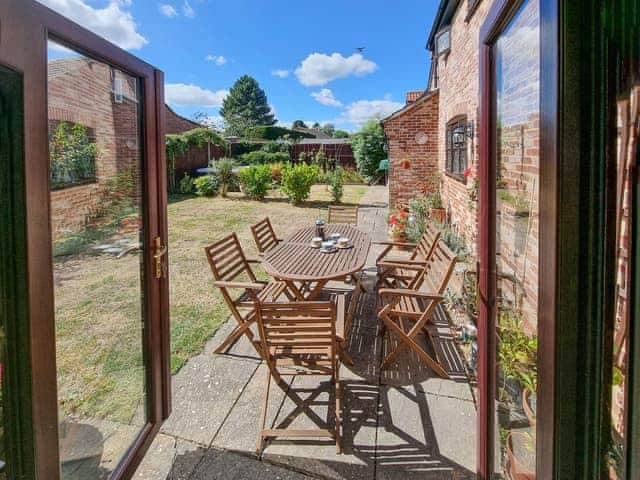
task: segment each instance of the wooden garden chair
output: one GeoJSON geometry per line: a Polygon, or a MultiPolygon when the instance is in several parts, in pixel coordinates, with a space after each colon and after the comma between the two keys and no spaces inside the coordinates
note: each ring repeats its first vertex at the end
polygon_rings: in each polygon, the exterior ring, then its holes
{"type": "Polygon", "coordinates": [[[415,270],[423,267],[430,258],[439,239],[441,234],[440,230],[431,221],[426,225],[425,230],[417,244],[415,243],[387,241],[388,242],[376,242],[376,244],[386,246],[378,256],[376,261],[378,280],[377,284],[394,287],[407,286],[416,275],[415,270]],[[400,258],[391,256],[393,247],[406,247],[408,246],[413,248],[409,257],[400,258]]]}
{"type": "Polygon", "coordinates": [[[341,224],[349,224],[357,226],[358,222],[358,206],[351,206],[329,205],[328,210],[328,223],[330,224],[334,223],[341,224]]]}
{"type": "Polygon", "coordinates": [[[257,444],[258,455],[263,450],[266,439],[278,437],[317,438],[331,438],[335,440],[338,453],[341,453],[341,391],[339,379],[340,364],[337,333],[339,329],[335,303],[330,301],[272,302],[259,301],[257,307],[257,320],[261,341],[262,349],[267,366],[265,390],[257,444]],[[334,387],[335,415],[335,427],[329,429],[328,422],[319,417],[281,378],[295,375],[326,376],[331,378],[334,387]],[[276,383],[296,404],[318,427],[317,429],[286,429],[287,420],[274,428],[265,429],[272,376],[276,383]]]}
{"type": "Polygon", "coordinates": [[[422,330],[431,341],[431,335],[427,327],[433,316],[438,305],[442,300],[456,263],[456,255],[446,246],[442,240],[438,240],[430,258],[425,266],[411,281],[408,288],[380,289],[379,294],[385,304],[379,313],[379,317],[387,329],[398,337],[400,341],[393,351],[388,354],[384,360],[381,368],[386,368],[393,362],[404,349],[408,347],[424,360],[435,373],[444,378],[449,378],[448,374],[437,359],[437,353],[435,359],[424,350],[416,341],[416,337],[422,330]]]}
{"type": "Polygon", "coordinates": [[[275,300],[283,294],[290,298],[286,285],[279,282],[268,282],[258,281],[249,263],[258,263],[258,260],[248,260],[245,256],[236,234],[232,234],[213,244],[205,247],[205,252],[215,280],[214,285],[219,288],[225,301],[237,323],[236,327],[216,349],[214,353],[221,353],[233,344],[243,334],[247,336],[260,355],[262,355],[259,342],[255,340],[251,327],[255,322],[255,305],[258,300],[275,300]],[[239,296],[234,292],[240,292],[239,296]]]}
{"type": "Polygon", "coordinates": [[[283,240],[278,238],[273,228],[269,218],[266,217],[256,224],[251,226],[251,230],[260,255],[264,255],[264,253],[275,246],[283,240]]]}

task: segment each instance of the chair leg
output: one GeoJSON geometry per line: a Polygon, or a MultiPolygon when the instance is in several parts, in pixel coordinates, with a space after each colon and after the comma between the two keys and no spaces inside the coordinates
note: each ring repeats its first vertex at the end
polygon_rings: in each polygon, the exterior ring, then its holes
{"type": "MultiPolygon", "coordinates": [[[[246,322],[237,326],[227,337],[214,351],[214,353],[219,354],[225,352],[225,350],[233,345],[251,326],[253,322],[246,322]]],[[[248,332],[252,335],[248,335],[251,341],[253,336],[252,332],[248,332]]]]}
{"type": "Polygon", "coordinates": [[[335,397],[335,431],[336,449],[338,454],[342,454],[342,410],[341,412],[342,404],[342,390],[339,377],[339,364],[335,371],[334,377],[335,397]]]}
{"type": "Polygon", "coordinates": [[[260,456],[264,447],[265,439],[263,434],[265,429],[267,412],[269,403],[269,396],[271,380],[271,371],[267,368],[266,382],[264,396],[263,405],[260,423],[260,429],[258,434],[258,438],[256,450],[259,457],[260,456]]]}
{"type": "Polygon", "coordinates": [[[339,355],[342,362],[348,366],[351,367],[355,364],[353,360],[346,350],[344,344],[344,342],[341,342],[339,346],[339,355]]]}

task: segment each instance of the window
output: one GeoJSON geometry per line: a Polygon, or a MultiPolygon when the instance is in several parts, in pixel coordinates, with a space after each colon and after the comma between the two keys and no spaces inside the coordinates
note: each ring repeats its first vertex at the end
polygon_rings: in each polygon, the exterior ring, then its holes
{"type": "Polygon", "coordinates": [[[467,167],[467,145],[466,124],[467,126],[466,116],[461,116],[453,119],[447,124],[446,131],[446,172],[455,176],[459,176],[462,180],[464,177],[464,172],[467,167]]]}
{"type": "Polygon", "coordinates": [[[438,57],[449,53],[451,45],[450,32],[451,32],[450,25],[442,29],[437,33],[436,38],[436,54],[438,57]]]}

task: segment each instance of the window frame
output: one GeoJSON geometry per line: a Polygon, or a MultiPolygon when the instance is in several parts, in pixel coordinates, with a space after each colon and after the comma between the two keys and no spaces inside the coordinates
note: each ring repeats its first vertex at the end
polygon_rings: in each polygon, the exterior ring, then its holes
{"type": "Polygon", "coordinates": [[[445,128],[445,174],[466,184],[466,179],[464,172],[468,167],[468,140],[466,132],[467,119],[467,115],[457,115],[448,121],[445,128]],[[464,129],[463,137],[464,139],[464,146],[455,146],[453,140],[453,133],[455,129],[460,127],[464,129]],[[463,157],[461,161],[461,156],[463,157]]]}

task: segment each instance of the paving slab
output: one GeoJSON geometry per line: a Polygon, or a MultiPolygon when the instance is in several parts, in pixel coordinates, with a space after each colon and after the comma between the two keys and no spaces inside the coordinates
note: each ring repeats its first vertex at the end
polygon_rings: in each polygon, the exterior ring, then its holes
{"type": "MultiPolygon", "coordinates": [[[[381,386],[381,407],[378,425],[376,456],[376,479],[392,480],[399,479],[442,479],[465,478],[459,476],[470,474],[472,470],[467,471],[464,464],[457,463],[461,459],[448,457],[451,453],[448,449],[443,452],[439,442],[442,436],[447,434],[452,435],[452,443],[456,444],[457,440],[461,435],[475,438],[475,425],[468,430],[454,421],[457,405],[450,399],[443,399],[444,405],[434,405],[428,401],[428,396],[420,392],[413,386],[394,387],[390,386],[381,386]],[[447,431],[443,432],[441,423],[434,424],[432,420],[437,415],[441,416],[441,422],[448,424],[447,431]],[[446,409],[447,401],[451,410],[446,409]]],[[[460,402],[472,406],[469,402],[460,402]]],[[[465,448],[461,443],[458,448],[465,448]]]]}
{"type": "Polygon", "coordinates": [[[158,480],[162,479],[171,480],[188,480],[196,467],[206,453],[206,448],[197,444],[163,434],[159,434],[154,441],[134,477],[135,480],[158,480]]]}
{"type": "MultiPolygon", "coordinates": [[[[214,439],[211,446],[231,451],[240,452],[246,455],[257,456],[256,450],[260,419],[263,403],[266,379],[267,366],[263,363],[259,367],[242,393],[214,439]]],[[[272,426],[282,406],[285,393],[272,381],[270,392],[270,399],[267,420],[267,425],[272,426]]],[[[292,378],[284,379],[290,382],[292,378]]]]}
{"type": "Polygon", "coordinates": [[[300,473],[282,468],[274,465],[234,453],[217,450],[212,448],[208,450],[206,454],[191,477],[190,480],[247,480],[251,479],[268,480],[305,480],[311,478],[300,473]]]}
{"type": "MultiPolygon", "coordinates": [[[[335,444],[332,440],[318,439],[275,439],[269,441],[263,455],[265,460],[316,476],[331,479],[372,479],[374,474],[374,466],[376,431],[378,388],[363,382],[345,380],[342,384],[343,390],[343,449],[343,453],[338,455],[335,444]]],[[[292,383],[294,392],[304,401],[309,409],[323,421],[319,426],[334,425],[333,397],[328,382],[318,389],[317,378],[297,376],[292,383]]],[[[288,396],[279,414],[276,426],[297,429],[312,429],[319,428],[306,413],[296,408],[297,404],[288,396]]]]}
{"type": "Polygon", "coordinates": [[[162,428],[162,433],[171,435],[207,446],[209,445],[257,368],[258,364],[219,355],[203,354],[192,358],[173,379],[173,412],[162,428]]]}

